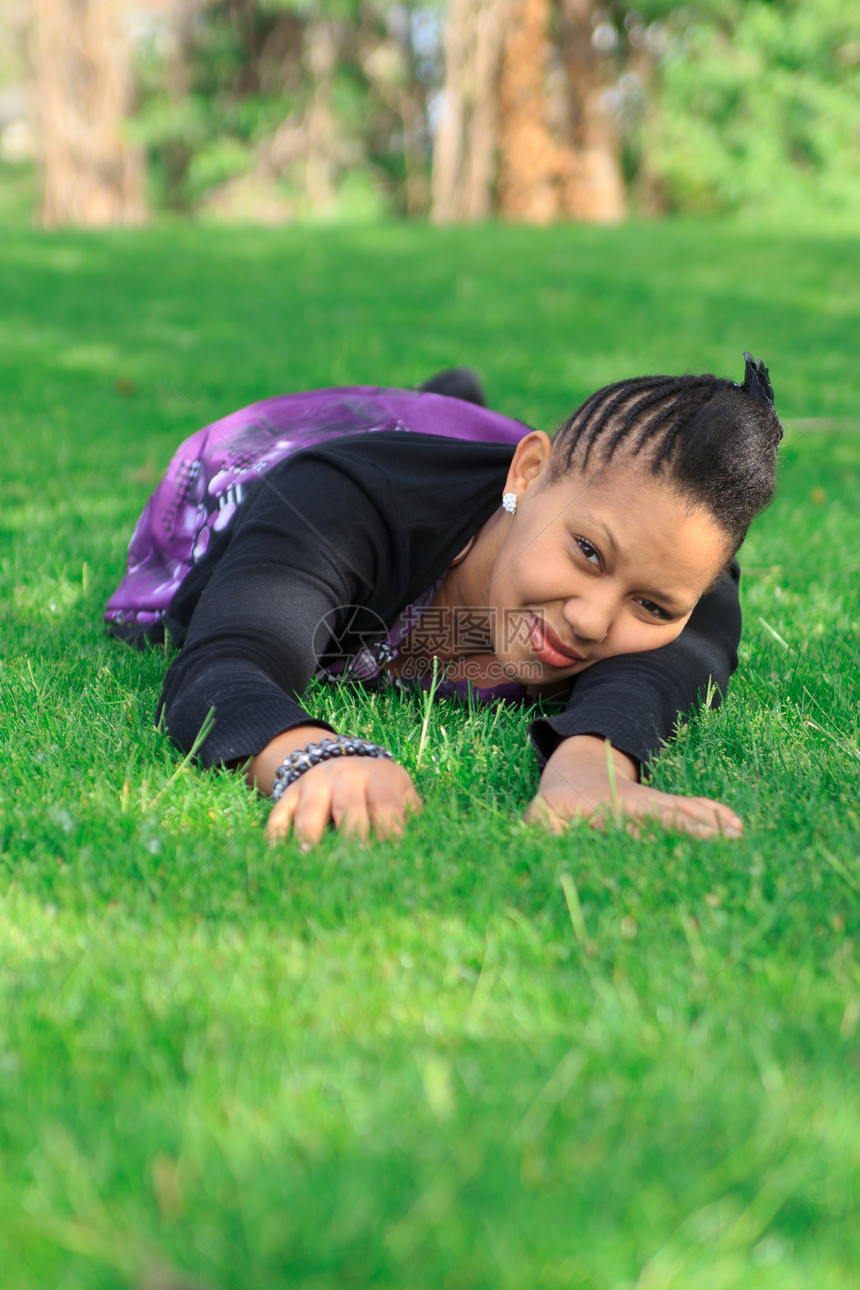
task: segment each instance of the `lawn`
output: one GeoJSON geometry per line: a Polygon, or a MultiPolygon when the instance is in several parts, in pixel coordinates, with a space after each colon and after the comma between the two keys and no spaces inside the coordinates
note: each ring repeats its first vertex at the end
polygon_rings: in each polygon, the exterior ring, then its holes
{"type": "Polygon", "coordinates": [[[0,515],[0,1265],[4,1290],[252,1290],[390,1287],[400,1290],[849,1290],[860,1266],[860,855],[858,709],[860,499],[860,246],[848,233],[670,222],[611,230],[389,227],[264,230],[169,228],[96,236],[5,231],[0,265],[0,441],[3,469],[0,515]],[[342,728],[385,740],[414,774],[427,806],[403,841],[366,846],[332,835],[313,851],[264,844],[265,807],[237,779],[189,765],[152,724],[166,656],[135,653],[102,635],[102,605],[119,579],[133,522],[179,440],[205,422],[269,393],[341,383],[413,384],[438,367],[465,361],[482,371],[493,406],[550,431],[596,385],[634,373],[710,369],[739,380],[745,347],[768,362],[787,431],[780,493],[741,551],[745,637],[728,703],[688,728],[654,771],[659,786],[724,799],[747,821],[744,841],[700,843],[659,829],[547,837],[519,819],[538,779],[520,713],[436,705],[428,721],[418,698],[315,694],[312,701],[342,728]]]}

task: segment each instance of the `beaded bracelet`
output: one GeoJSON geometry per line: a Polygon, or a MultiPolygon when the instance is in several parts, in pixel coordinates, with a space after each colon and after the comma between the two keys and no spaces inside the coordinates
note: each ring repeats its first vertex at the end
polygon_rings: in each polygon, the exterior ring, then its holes
{"type": "Polygon", "coordinates": [[[307,771],[316,765],[333,758],[343,756],[365,756],[393,760],[393,754],[376,743],[359,738],[341,735],[332,738],[323,738],[317,743],[311,743],[303,749],[292,753],[275,771],[273,788],[270,796],[273,802],[279,801],[286,789],[307,771]]]}

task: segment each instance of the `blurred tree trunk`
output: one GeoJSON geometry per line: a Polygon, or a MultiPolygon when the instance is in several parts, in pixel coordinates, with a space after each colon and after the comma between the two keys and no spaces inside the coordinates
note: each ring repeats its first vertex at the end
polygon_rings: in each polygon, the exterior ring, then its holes
{"type": "Polygon", "coordinates": [[[127,42],[123,32],[118,0],[32,0],[32,46],[36,99],[39,108],[42,161],[42,221],[46,226],[73,225],[94,227],[139,224],[145,219],[144,188],[144,159],[141,151],[129,144],[122,131],[131,106],[132,85],[127,42]]]}
{"type": "Polygon", "coordinates": [[[560,182],[565,160],[562,149],[554,140],[548,127],[547,68],[551,52],[550,34],[553,0],[514,0],[507,15],[498,94],[499,112],[499,161],[498,210],[505,217],[541,224],[552,222],[560,213],[560,182]]]}
{"type": "Polygon", "coordinates": [[[574,219],[598,223],[614,223],[625,215],[625,192],[620,159],[620,142],[618,125],[611,109],[607,61],[595,46],[593,37],[597,21],[597,5],[594,0],[563,0],[559,33],[559,46],[567,77],[570,121],[570,149],[561,204],[563,213],[574,219]]]}
{"type": "Polygon", "coordinates": [[[504,24],[511,0],[451,0],[445,36],[445,78],[440,119],[435,141],[432,178],[432,216],[437,222],[486,219],[493,207],[496,155],[498,143],[497,85],[504,24]]]}
{"type": "Polygon", "coordinates": [[[596,0],[514,0],[506,25],[499,88],[499,178],[498,209],[503,216],[533,223],[548,223],[561,217],[606,224],[622,219],[625,207],[618,131],[608,103],[609,80],[606,59],[594,45],[593,34],[598,21],[596,0]],[[550,88],[552,63],[563,64],[563,87],[550,88]]]}

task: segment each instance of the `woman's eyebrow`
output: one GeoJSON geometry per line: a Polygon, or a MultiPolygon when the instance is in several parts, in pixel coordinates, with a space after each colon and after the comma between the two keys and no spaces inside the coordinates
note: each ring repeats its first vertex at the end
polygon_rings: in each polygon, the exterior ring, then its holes
{"type": "Polygon", "coordinates": [[[618,546],[611,532],[607,528],[604,523],[591,514],[586,510],[582,510],[580,514],[582,521],[590,527],[595,528],[600,530],[608,545],[616,556],[619,554],[618,546]]]}

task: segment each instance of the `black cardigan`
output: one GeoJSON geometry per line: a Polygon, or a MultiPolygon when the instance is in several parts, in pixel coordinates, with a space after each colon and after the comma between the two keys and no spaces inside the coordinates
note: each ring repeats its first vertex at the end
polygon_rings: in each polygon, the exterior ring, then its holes
{"type": "MultiPolygon", "coordinates": [[[[301,452],[278,465],[251,488],[228,532],[218,535],[173,599],[165,621],[181,650],[168,671],[159,705],[171,736],[188,752],[211,708],[215,725],[198,752],[204,766],[239,762],[257,754],[278,734],[300,724],[329,725],[307,712],[299,702],[333,633],[344,653],[365,643],[442,574],[454,556],[498,507],[513,451],[511,445],[475,443],[423,434],[381,431],[336,439],[301,452]]],[[[706,693],[710,679],[723,694],[736,663],[741,621],[738,597],[739,569],[735,560],[713,589],[703,596],[677,641],[653,651],[616,657],[592,665],[575,678],[565,711],[532,721],[528,731],[542,765],[564,737],[585,733],[601,736],[638,761],[646,762],[706,693]]]]}

